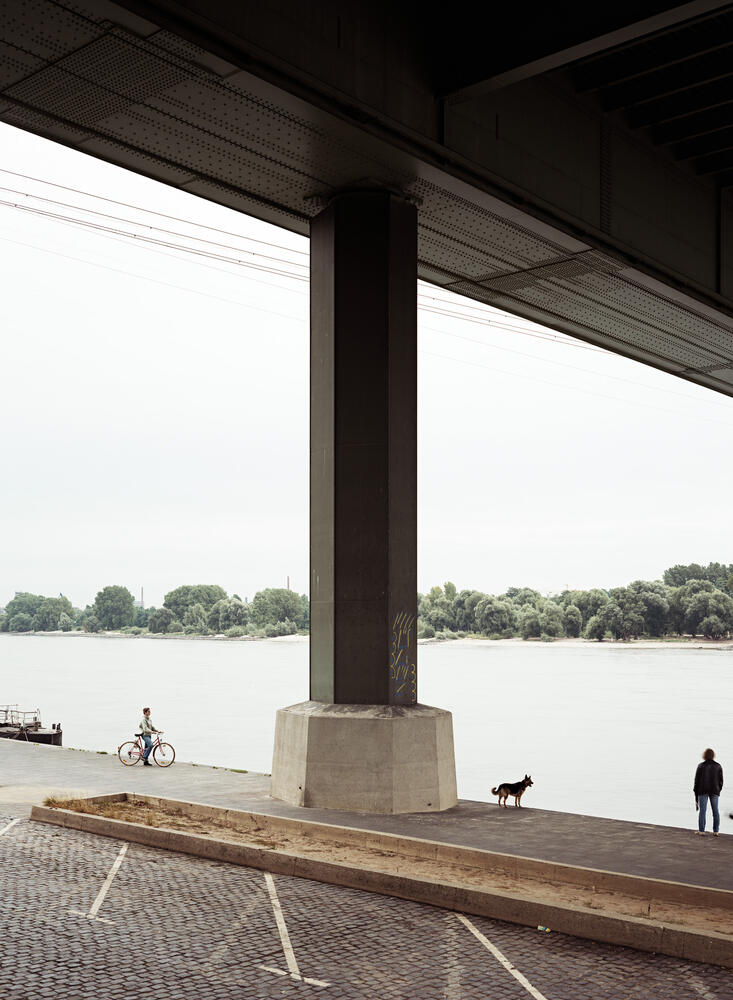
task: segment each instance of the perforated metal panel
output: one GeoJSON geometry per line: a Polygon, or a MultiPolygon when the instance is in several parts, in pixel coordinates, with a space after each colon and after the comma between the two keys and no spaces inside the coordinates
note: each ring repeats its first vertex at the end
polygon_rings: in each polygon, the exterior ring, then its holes
{"type": "Polygon", "coordinates": [[[98,36],[99,23],[93,11],[85,10],[84,14],[43,0],[23,0],[22,4],[14,0],[0,0],[0,22],[2,37],[20,50],[42,59],[53,60],[78,49],[98,36]]]}
{"type": "Polygon", "coordinates": [[[49,136],[213,200],[304,232],[330,192],[354,186],[382,185],[415,198],[419,204],[419,272],[422,277],[475,299],[493,304],[733,394],[733,322],[644,285],[644,279],[600,252],[568,250],[575,242],[513,209],[488,210],[486,198],[464,185],[462,195],[419,172],[417,163],[354,126],[265,86],[211,54],[168,31],[130,31],[111,21],[114,8],[80,4],[64,7],[43,0],[0,0],[0,119],[49,136]]]}
{"type": "Polygon", "coordinates": [[[5,42],[0,42],[0,88],[4,88],[23,79],[32,72],[43,65],[42,59],[5,42]]]}

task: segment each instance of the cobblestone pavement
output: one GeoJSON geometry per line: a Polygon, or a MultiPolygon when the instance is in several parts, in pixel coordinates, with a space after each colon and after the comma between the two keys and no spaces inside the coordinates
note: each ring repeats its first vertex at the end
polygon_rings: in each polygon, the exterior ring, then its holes
{"type": "Polygon", "coordinates": [[[455,913],[379,895],[212,862],[38,823],[0,813],[0,999],[5,1000],[87,1000],[128,1000],[137,996],[151,1000],[248,1000],[252,998],[378,998],[420,1000],[723,1000],[733,1000],[733,972],[480,918],[466,922],[455,913]],[[490,943],[519,973],[517,979],[487,947],[490,943]]]}

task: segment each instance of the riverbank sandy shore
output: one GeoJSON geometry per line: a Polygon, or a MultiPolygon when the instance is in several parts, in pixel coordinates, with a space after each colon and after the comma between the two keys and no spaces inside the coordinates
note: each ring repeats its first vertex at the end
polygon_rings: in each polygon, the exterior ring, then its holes
{"type": "Polygon", "coordinates": [[[80,631],[71,631],[65,632],[58,631],[41,631],[0,633],[0,639],[5,636],[47,638],[45,637],[66,638],[127,639],[131,640],[148,639],[158,641],[168,640],[179,641],[197,641],[290,643],[309,642],[309,636],[297,634],[273,637],[242,636],[232,637],[221,634],[204,636],[200,635],[188,635],[181,633],[164,634],[152,633],[143,633],[139,635],[116,631],[104,631],[95,633],[80,631]]]}
{"type": "Polygon", "coordinates": [[[733,640],[711,640],[700,637],[667,637],[654,639],[608,640],[599,641],[581,638],[556,638],[551,640],[531,639],[525,640],[520,637],[496,640],[476,637],[452,640],[422,639],[418,641],[418,645],[447,643],[461,645],[479,644],[483,646],[516,646],[551,645],[555,647],[572,647],[656,649],[660,648],[671,649],[677,648],[687,650],[696,649],[733,650],[733,640]]]}
{"type": "MultiPolygon", "coordinates": [[[[444,640],[432,638],[418,640],[418,645],[480,645],[484,646],[551,645],[555,647],[590,647],[652,649],[696,649],[733,651],[733,640],[713,640],[700,637],[678,636],[672,637],[598,641],[581,638],[557,638],[550,640],[533,639],[525,640],[520,637],[504,639],[491,639],[470,636],[462,639],[444,640]]],[[[0,639],[6,635],[42,638],[48,637],[117,639],[167,641],[261,642],[294,644],[309,643],[309,636],[301,634],[272,637],[243,636],[231,637],[222,634],[205,636],[198,635],[145,633],[138,635],[114,631],[91,633],[80,631],[43,631],[45,632],[0,633],[0,639]]]]}

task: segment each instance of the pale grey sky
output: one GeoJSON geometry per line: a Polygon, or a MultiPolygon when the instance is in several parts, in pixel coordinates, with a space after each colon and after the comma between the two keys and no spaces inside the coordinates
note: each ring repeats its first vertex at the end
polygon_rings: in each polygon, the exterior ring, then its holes
{"type": "MultiPolygon", "coordinates": [[[[0,260],[3,276],[0,417],[2,455],[0,605],[17,590],[66,595],[83,607],[105,584],[123,584],[152,604],[178,584],[208,582],[249,597],[266,585],[308,590],[308,240],[8,127],[0,125],[0,260]],[[126,203],[124,207],[32,180],[28,176],[126,203]],[[188,220],[179,222],[140,212],[138,207],[188,220]]],[[[656,578],[673,562],[733,561],[729,516],[733,482],[729,443],[733,429],[732,400],[429,286],[420,284],[420,489],[419,584],[422,591],[445,580],[495,593],[517,584],[548,592],[570,587],[616,586],[637,578],[656,578]]]]}

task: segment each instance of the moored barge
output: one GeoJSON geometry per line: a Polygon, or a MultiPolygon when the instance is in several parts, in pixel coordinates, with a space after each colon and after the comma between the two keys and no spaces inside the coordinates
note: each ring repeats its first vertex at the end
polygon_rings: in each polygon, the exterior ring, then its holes
{"type": "Polygon", "coordinates": [[[19,711],[18,705],[0,705],[0,738],[20,740],[57,746],[62,746],[62,729],[60,723],[53,723],[51,728],[44,727],[39,710],[27,711],[19,711]]]}

